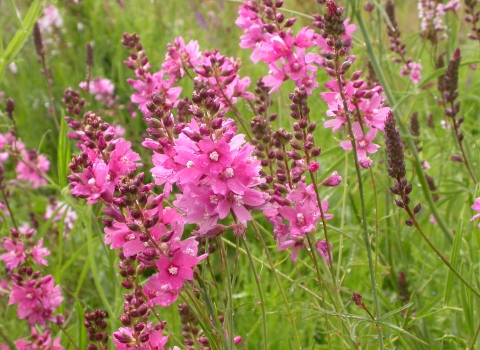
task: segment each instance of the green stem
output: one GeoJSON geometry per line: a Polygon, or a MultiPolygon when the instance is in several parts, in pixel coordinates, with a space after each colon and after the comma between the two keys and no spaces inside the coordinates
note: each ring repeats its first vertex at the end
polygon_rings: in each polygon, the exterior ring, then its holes
{"type": "MultiPolygon", "coordinates": [[[[348,127],[348,131],[351,138],[352,151],[356,170],[361,208],[363,233],[366,247],[370,273],[373,294],[375,313],[376,319],[380,318],[380,308],[379,304],[376,279],[371,248],[370,244],[367,224],[366,211],[364,196],[363,182],[361,174],[354,135],[352,127],[352,123],[346,97],[343,90],[342,80],[339,71],[341,70],[338,59],[338,53],[336,53],[335,61],[336,79],[343,103],[346,118],[348,127]]],[[[379,325],[378,328],[379,335],[378,336],[379,348],[383,350],[383,338],[382,329],[379,325]]]]}
{"type": "Polygon", "coordinates": [[[470,344],[466,349],[467,350],[472,350],[474,347],[475,343],[480,331],[480,322],[476,329],[474,336],[470,344]]]}
{"type": "MultiPolygon", "coordinates": [[[[452,233],[445,222],[442,215],[438,211],[427,183],[423,169],[421,165],[421,161],[415,145],[411,138],[406,138],[405,141],[411,153],[415,159],[414,166],[416,170],[422,189],[431,211],[435,218],[440,228],[443,232],[450,243],[453,243],[452,233]]],[[[365,40],[366,48],[373,68],[381,85],[389,103],[392,106],[396,106],[396,101],[385,77],[382,68],[374,51],[371,39],[359,8],[355,13],[356,18],[365,40]]],[[[402,120],[401,118],[396,118],[401,131],[404,135],[408,135],[408,128],[402,120]]]]}
{"type": "Polygon", "coordinates": [[[295,336],[295,339],[299,349],[302,349],[298,332],[295,321],[292,314],[285,292],[277,274],[277,271],[273,262],[267,246],[266,245],[264,240],[259,231],[255,221],[252,222],[252,223],[257,235],[257,237],[260,241],[263,247],[264,251],[267,256],[270,266],[274,276],[283,298],[287,312],[293,327],[295,336]]]}
{"type": "Polygon", "coordinates": [[[430,247],[437,255],[443,262],[460,280],[464,285],[468,288],[478,297],[480,297],[480,292],[467,281],[465,279],[451,264],[448,260],[438,249],[423,231],[416,220],[414,215],[411,211],[408,205],[406,204],[405,209],[417,230],[421,235],[426,242],[430,247]]]}
{"type": "Polygon", "coordinates": [[[217,241],[221,259],[222,264],[224,273],[222,273],[224,280],[227,286],[226,291],[227,300],[225,313],[226,312],[228,322],[228,326],[227,328],[229,332],[230,336],[229,341],[229,347],[230,349],[234,348],[234,332],[233,309],[233,299],[232,294],[233,294],[231,282],[230,277],[230,271],[227,256],[226,250],[222,240],[217,236],[217,241]]]}
{"type": "Polygon", "coordinates": [[[260,304],[262,312],[263,335],[264,339],[264,349],[266,350],[268,349],[267,344],[267,331],[266,324],[267,326],[266,318],[265,305],[263,293],[260,282],[260,278],[255,268],[254,262],[252,258],[252,255],[247,244],[246,240],[244,236],[242,236],[242,241],[245,247],[245,250],[249,259],[250,264],[253,272],[254,274],[255,280],[259,294],[260,300],[260,304]]]}

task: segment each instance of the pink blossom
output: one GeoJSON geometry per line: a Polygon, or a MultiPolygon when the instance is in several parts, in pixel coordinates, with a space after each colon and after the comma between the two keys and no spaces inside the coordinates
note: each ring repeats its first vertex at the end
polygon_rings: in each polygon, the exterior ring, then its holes
{"type": "Polygon", "coordinates": [[[7,271],[11,271],[18,267],[22,263],[26,260],[26,254],[24,250],[24,242],[18,242],[8,237],[4,237],[3,249],[7,250],[9,252],[0,255],[0,260],[2,260],[5,264],[7,271]]]}
{"type": "Polygon", "coordinates": [[[42,265],[48,266],[48,263],[43,257],[50,255],[50,251],[46,248],[42,248],[43,242],[43,238],[42,238],[38,241],[37,245],[34,246],[31,254],[33,259],[37,264],[42,265]]]}
{"type": "Polygon", "coordinates": [[[168,79],[164,79],[164,71],[162,70],[152,75],[149,73],[145,73],[145,80],[140,80],[128,79],[127,81],[137,92],[131,96],[131,102],[139,105],[140,110],[146,118],[153,114],[146,108],[147,102],[151,101],[151,96],[153,92],[164,94],[168,104],[174,106],[181,92],[182,88],[180,87],[172,87],[174,81],[172,77],[168,79]]]}
{"type": "Polygon", "coordinates": [[[332,187],[338,186],[342,181],[342,177],[335,171],[326,179],[321,183],[323,186],[332,187]]]}
{"type": "Polygon", "coordinates": [[[382,98],[379,93],[374,93],[370,99],[362,99],[359,105],[359,109],[364,112],[364,119],[367,126],[371,127],[376,128],[382,131],[384,130],[384,126],[385,120],[390,108],[386,107],[382,107],[382,98]]]}
{"type": "Polygon", "coordinates": [[[410,75],[410,80],[416,85],[418,84],[421,79],[422,64],[414,62],[409,62],[403,66],[400,72],[400,76],[410,75]]]}
{"type": "MultiPolygon", "coordinates": [[[[479,214],[474,215],[471,219],[470,221],[473,221],[480,217],[480,198],[476,198],[473,205],[470,207],[475,211],[479,213],[479,214]]],[[[480,224],[478,226],[480,229],[480,224]]]]}
{"type": "MultiPolygon", "coordinates": [[[[375,137],[377,133],[377,129],[373,128],[368,131],[366,135],[364,135],[362,128],[358,122],[355,122],[352,127],[354,136],[356,142],[357,154],[358,158],[361,159],[367,158],[367,153],[372,153],[370,154],[376,153],[379,146],[372,143],[372,142],[375,137]]],[[[352,150],[352,146],[351,141],[341,141],[340,146],[345,150],[352,150]]]]}
{"type": "Polygon", "coordinates": [[[34,151],[28,151],[30,152],[22,151],[22,159],[18,163],[16,167],[17,177],[22,180],[26,180],[32,183],[32,188],[37,188],[42,185],[46,185],[47,183],[45,176],[45,174],[49,169],[50,162],[48,160],[44,155],[39,155],[34,151]]]}
{"type": "Polygon", "coordinates": [[[115,186],[114,182],[111,179],[109,173],[109,167],[101,159],[96,159],[91,167],[86,168],[82,174],[78,174],[79,181],[71,184],[73,188],[70,192],[71,194],[80,198],[87,198],[87,204],[92,204],[97,203],[100,198],[108,202],[111,201],[115,186]]]}
{"type": "Polygon", "coordinates": [[[26,318],[29,324],[32,325],[36,323],[44,324],[49,320],[53,321],[55,319],[52,314],[54,310],[58,307],[63,300],[61,292],[60,286],[54,287],[54,281],[52,276],[48,275],[38,281],[32,280],[22,285],[13,284],[13,286],[8,305],[18,304],[17,314],[19,319],[22,319],[26,318]]]}
{"type": "Polygon", "coordinates": [[[110,160],[108,164],[109,170],[117,175],[123,175],[127,173],[127,171],[134,171],[137,167],[141,165],[139,162],[140,158],[139,154],[131,150],[131,143],[122,139],[118,139],[111,143],[116,147],[110,156],[110,160]]]}
{"type": "Polygon", "coordinates": [[[333,247],[331,243],[329,241],[329,248],[327,248],[327,243],[326,239],[317,242],[316,246],[317,250],[319,253],[323,258],[329,267],[331,266],[331,264],[329,256],[329,252],[330,250],[330,255],[333,247]]]}
{"type": "Polygon", "coordinates": [[[165,57],[165,61],[162,65],[163,70],[172,77],[175,77],[177,80],[182,78],[185,74],[185,67],[192,69],[201,64],[201,54],[199,50],[199,46],[197,41],[191,40],[186,46],[183,37],[177,37],[174,41],[174,45],[168,44],[167,47],[168,51],[165,57]]]}
{"type": "Polygon", "coordinates": [[[44,16],[40,18],[37,23],[38,23],[40,30],[43,34],[51,34],[54,28],[60,28],[63,24],[63,20],[58,9],[52,5],[48,5],[43,11],[44,16]]]}
{"type": "Polygon", "coordinates": [[[69,233],[68,232],[72,230],[76,221],[78,217],[75,211],[65,203],[61,202],[54,201],[54,202],[49,204],[46,208],[45,214],[44,216],[45,220],[50,220],[54,215],[53,222],[60,222],[64,217],[65,232],[69,233]]]}

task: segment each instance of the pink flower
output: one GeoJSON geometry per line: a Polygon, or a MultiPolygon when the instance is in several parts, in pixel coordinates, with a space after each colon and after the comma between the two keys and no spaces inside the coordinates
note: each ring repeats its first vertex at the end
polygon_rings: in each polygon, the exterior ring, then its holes
{"type": "Polygon", "coordinates": [[[36,323],[44,324],[49,320],[54,321],[53,312],[60,304],[64,300],[62,299],[60,286],[54,287],[54,281],[52,276],[48,275],[38,281],[32,280],[20,286],[14,283],[8,305],[18,304],[17,314],[19,319],[22,319],[26,318],[29,324],[32,325],[36,323]]]}
{"type": "Polygon", "coordinates": [[[333,187],[337,186],[341,183],[342,179],[342,177],[335,171],[326,179],[321,183],[321,185],[329,187],[333,187]]]}
{"type": "Polygon", "coordinates": [[[167,47],[168,51],[165,57],[165,61],[162,65],[163,70],[172,77],[175,77],[177,80],[182,78],[185,74],[185,67],[192,69],[201,64],[202,58],[199,49],[198,41],[191,40],[186,46],[183,37],[177,37],[174,41],[174,45],[168,44],[167,47]]]}
{"type": "Polygon", "coordinates": [[[400,72],[401,77],[409,74],[410,76],[410,80],[416,85],[418,84],[421,79],[422,64],[414,62],[409,62],[403,66],[400,72]]]}
{"type": "Polygon", "coordinates": [[[42,248],[43,242],[43,238],[39,240],[38,244],[34,246],[31,254],[33,259],[37,264],[42,265],[48,266],[48,263],[43,257],[50,255],[50,251],[46,248],[42,248]]]}
{"type": "Polygon", "coordinates": [[[82,174],[78,174],[79,181],[70,183],[74,188],[69,192],[74,196],[87,199],[87,204],[92,204],[97,203],[100,198],[101,198],[108,202],[112,200],[115,185],[113,181],[111,181],[109,173],[109,167],[101,159],[96,159],[91,167],[86,168],[82,174]]]}
{"type": "Polygon", "coordinates": [[[22,151],[22,159],[18,163],[16,169],[18,179],[26,180],[32,183],[32,188],[37,188],[42,185],[46,185],[47,183],[45,176],[45,174],[49,169],[50,162],[48,160],[44,155],[39,155],[34,151],[22,151]]]}
{"type": "Polygon", "coordinates": [[[24,249],[24,242],[17,242],[9,237],[4,237],[3,248],[9,252],[0,255],[0,260],[4,261],[6,269],[9,271],[11,271],[18,267],[22,263],[26,260],[26,255],[24,249]]]}
{"type": "MultiPolygon", "coordinates": [[[[477,219],[478,218],[480,218],[480,198],[476,198],[473,205],[471,207],[474,211],[479,212],[479,214],[474,215],[471,219],[470,221],[473,221],[477,219]]],[[[480,223],[478,227],[480,228],[480,223]]]]}
{"type": "Polygon", "coordinates": [[[364,119],[367,126],[371,127],[376,128],[382,131],[384,130],[384,125],[387,114],[391,109],[387,107],[382,107],[382,97],[378,93],[374,93],[370,99],[362,99],[359,105],[360,110],[364,111],[364,119]]]}
{"type": "Polygon", "coordinates": [[[131,96],[131,102],[139,105],[140,110],[146,118],[153,114],[146,108],[147,102],[151,101],[151,96],[153,92],[164,94],[168,104],[172,105],[173,107],[181,92],[182,88],[180,87],[172,87],[174,81],[172,76],[170,79],[164,79],[164,71],[162,70],[152,75],[149,73],[145,73],[146,79],[144,80],[140,80],[128,79],[127,81],[137,92],[131,96]]]}
{"type": "MultiPolygon", "coordinates": [[[[377,133],[377,129],[373,128],[368,131],[366,135],[364,135],[363,131],[359,123],[355,122],[352,127],[354,136],[356,142],[357,154],[358,158],[361,159],[367,158],[367,153],[372,153],[370,154],[376,153],[379,146],[372,143],[372,142],[375,137],[377,133]]],[[[352,150],[352,146],[351,141],[341,141],[340,146],[345,150],[352,150]]]]}
{"type": "Polygon", "coordinates": [[[330,254],[333,247],[331,243],[329,243],[329,248],[327,248],[327,244],[326,239],[317,242],[316,246],[317,250],[330,268],[331,264],[329,256],[329,252],[330,250],[330,254]]]}
{"type": "Polygon", "coordinates": [[[117,175],[123,175],[127,173],[127,171],[134,171],[137,167],[141,165],[139,162],[140,158],[139,154],[131,150],[131,143],[122,139],[118,139],[111,144],[115,146],[114,150],[111,154],[109,164],[108,162],[109,171],[117,175]]]}
{"type": "Polygon", "coordinates": [[[52,5],[48,5],[43,11],[44,16],[39,19],[37,23],[38,23],[40,30],[43,34],[50,34],[53,32],[53,28],[60,28],[63,24],[63,20],[58,9],[52,5]]]}

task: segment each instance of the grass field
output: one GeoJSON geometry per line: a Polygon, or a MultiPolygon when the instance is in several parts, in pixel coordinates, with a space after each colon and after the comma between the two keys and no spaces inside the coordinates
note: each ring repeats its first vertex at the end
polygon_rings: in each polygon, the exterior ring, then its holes
{"type": "MultiPolygon", "coordinates": [[[[424,66],[418,84],[398,74],[404,64],[391,61],[398,55],[389,49],[385,1],[373,1],[373,12],[364,11],[365,0],[338,1],[357,28],[353,35],[353,50],[356,59],[347,75],[364,69],[363,80],[368,74],[370,61],[377,83],[383,87],[383,107],[389,106],[395,114],[405,148],[406,178],[412,185],[411,208],[421,202],[422,209],[415,217],[423,233],[471,287],[464,285],[437,255],[415,227],[406,225],[407,213],[395,205],[383,132],[374,141],[381,147],[371,157],[374,166],[360,171],[360,182],[353,154],[342,149],[338,143],[349,138],[347,129],[336,133],[323,127],[329,107],[320,95],[330,78],[321,66],[316,77],[319,86],[309,97],[310,119],[318,124],[314,132],[315,144],[322,148],[315,180],[318,184],[336,170],[344,180],[338,187],[319,187],[321,197],[328,200],[333,218],[326,223],[333,261],[331,270],[315,249],[301,249],[296,262],[290,259],[291,250],[278,251],[272,227],[261,210],[253,211],[245,236],[251,255],[241,240],[229,230],[209,242],[217,248],[206,261],[200,263],[194,282],[182,291],[177,302],[167,308],[156,306],[160,319],[168,321],[169,347],[185,348],[178,304],[186,301],[193,309],[206,336],[219,340],[211,349],[478,349],[479,315],[480,239],[478,221],[469,222],[475,212],[471,208],[479,194],[478,183],[472,177],[480,177],[479,121],[477,113],[480,103],[479,87],[480,41],[466,38],[471,26],[464,20],[465,2],[457,12],[447,11],[443,17],[445,38],[435,44],[422,35],[416,0],[396,1],[396,17],[407,56],[424,66]],[[464,162],[452,160],[461,153],[451,123],[439,101],[438,78],[446,72],[437,64],[441,54],[446,68],[458,46],[461,51],[458,85],[462,141],[473,172],[471,176],[464,162]],[[363,295],[363,303],[372,317],[352,300],[353,292],[363,295]],[[418,114],[419,133],[411,132],[411,115],[418,114]],[[208,317],[225,316],[224,328],[208,317]],[[233,336],[242,336],[242,343],[233,346],[233,336]],[[377,299],[372,288],[371,271],[376,282],[377,299]],[[197,301],[192,295],[198,291],[201,295],[197,301]],[[366,218],[366,238],[362,227],[366,218]],[[358,184],[363,183],[363,197],[358,184]]],[[[79,85],[87,76],[86,45],[92,43],[94,58],[91,77],[109,78],[119,99],[111,109],[87,94],[87,107],[112,125],[122,126],[133,150],[140,155],[146,182],[152,182],[152,151],[142,146],[148,127],[138,108],[129,102],[134,90],[126,80],[135,76],[123,63],[130,55],[121,42],[123,33],[138,33],[154,73],[160,70],[169,44],[181,35],[186,42],[197,39],[201,51],[218,49],[222,55],[241,59],[240,77],[251,77],[249,91],[253,92],[257,79],[268,75],[267,63],[252,64],[251,50],[238,47],[243,30],[234,24],[242,1],[199,0],[155,1],[71,0],[54,2],[64,22],[43,35],[46,62],[51,80],[49,84],[42,73],[32,36],[33,24],[48,4],[41,1],[7,0],[0,2],[1,43],[0,56],[0,89],[2,93],[0,134],[15,130],[4,104],[7,98],[15,99],[14,126],[26,148],[45,155],[50,162],[47,184],[36,188],[16,176],[14,151],[4,165],[1,237],[11,237],[9,229],[27,223],[36,230],[34,240],[42,239],[49,250],[48,265],[35,268],[44,276],[51,274],[64,299],[55,312],[66,317],[62,328],[50,321],[37,330],[49,329],[65,349],[85,349],[89,342],[83,314],[98,309],[108,312],[106,331],[111,335],[118,330],[125,299],[117,251],[104,244],[103,203],[89,205],[82,199],[71,196],[67,178],[71,156],[80,153],[75,141],[66,138],[65,106],[62,100],[65,88],[80,90],[79,85]],[[67,214],[45,219],[45,211],[54,198],[76,213],[76,219],[66,231],[67,214]],[[60,123],[57,127],[52,110],[60,123]],[[3,205],[7,196],[9,208],[3,205]]],[[[0,282],[4,277],[9,283],[0,287],[0,345],[31,338],[27,321],[17,317],[17,305],[8,305],[12,276],[7,269],[0,272],[0,282]]],[[[271,128],[293,131],[289,95],[296,87],[290,80],[270,96],[273,103],[268,112],[279,114],[271,128]]],[[[324,13],[326,8],[315,1],[285,0],[282,10],[286,17],[297,17],[293,32],[311,24],[313,13],[324,13]]],[[[235,105],[249,130],[250,121],[256,114],[246,100],[240,98],[235,105]]],[[[181,97],[191,97],[195,87],[188,77],[177,84],[183,88],[181,97]]],[[[325,237],[321,221],[309,235],[315,243],[325,237]]],[[[138,279],[141,285],[155,272],[148,268],[138,279]]],[[[184,238],[189,237],[196,226],[186,224],[184,238]]],[[[155,186],[153,192],[162,193],[162,186],[155,186]]],[[[237,118],[230,110],[225,117],[237,118]]],[[[107,348],[116,348],[112,340],[107,348]]]]}

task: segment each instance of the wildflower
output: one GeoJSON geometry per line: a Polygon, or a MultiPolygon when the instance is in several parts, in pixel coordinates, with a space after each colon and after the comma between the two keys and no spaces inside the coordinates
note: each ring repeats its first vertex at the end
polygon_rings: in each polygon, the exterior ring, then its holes
{"type": "Polygon", "coordinates": [[[326,239],[317,242],[316,246],[317,250],[322,257],[330,268],[331,264],[329,255],[329,251],[330,251],[330,255],[333,247],[331,243],[329,241],[329,246],[327,249],[327,243],[326,239]]]}
{"type": "Polygon", "coordinates": [[[7,271],[12,271],[17,268],[20,264],[24,262],[26,258],[26,254],[24,250],[24,242],[18,242],[15,240],[8,237],[4,237],[3,248],[9,252],[0,255],[0,260],[2,260],[5,264],[7,271]]]}
{"type": "Polygon", "coordinates": [[[42,34],[51,34],[54,28],[59,28],[63,26],[63,20],[58,9],[53,5],[48,5],[43,11],[43,16],[38,20],[38,24],[42,34]]]}
{"type": "Polygon", "coordinates": [[[42,185],[46,185],[47,183],[45,176],[45,174],[49,169],[50,163],[44,155],[38,154],[34,151],[23,151],[21,160],[18,163],[16,169],[18,179],[26,180],[32,183],[32,188],[37,188],[42,185]]]}
{"type": "MultiPolygon", "coordinates": [[[[476,198],[473,205],[471,207],[474,211],[479,212],[479,214],[474,215],[471,219],[470,221],[473,221],[479,218],[480,218],[480,202],[480,198],[476,198]]],[[[480,228],[480,223],[478,227],[480,228]]]]}

